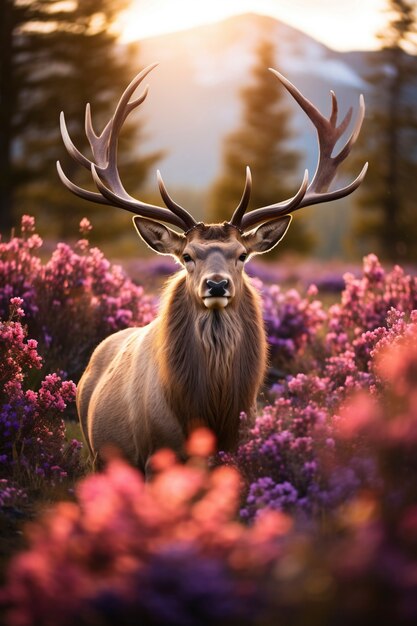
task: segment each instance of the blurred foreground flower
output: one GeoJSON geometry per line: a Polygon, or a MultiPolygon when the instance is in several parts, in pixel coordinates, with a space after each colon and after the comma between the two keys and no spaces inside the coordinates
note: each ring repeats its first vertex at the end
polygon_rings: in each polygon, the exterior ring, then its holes
{"type": "MultiPolygon", "coordinates": [[[[250,527],[237,521],[241,479],[233,469],[221,466],[210,472],[200,456],[191,458],[187,465],[178,465],[170,452],[160,451],[154,460],[154,480],[146,485],[140,474],[120,460],[112,460],[104,473],[86,478],[77,487],[77,503],[60,503],[29,528],[29,548],[13,559],[5,586],[0,595],[8,626],[103,626],[140,624],[146,626],[266,626],[304,624],[323,626],[351,626],[375,624],[414,625],[417,618],[417,489],[404,489],[404,472],[409,460],[402,455],[386,456],[387,448],[378,444],[375,452],[381,476],[391,478],[379,488],[358,490],[357,496],[334,509],[323,526],[311,520],[298,526],[289,516],[279,512],[262,512],[250,527]]],[[[397,452],[414,451],[412,471],[417,463],[417,443],[397,443],[397,452]]],[[[210,449],[205,432],[200,443],[196,437],[192,446],[200,454],[210,449]]],[[[346,420],[358,406],[354,404],[346,408],[346,420]]]]}
{"type": "MultiPolygon", "coordinates": [[[[280,541],[292,524],[287,517],[279,513],[267,514],[249,529],[235,520],[238,507],[240,478],[233,469],[222,467],[210,472],[199,462],[192,460],[185,466],[168,463],[162,450],[162,463],[156,458],[155,467],[164,467],[150,484],[145,485],[140,474],[119,460],[111,461],[105,473],[87,478],[77,488],[78,503],[60,504],[30,529],[30,549],[16,558],[11,566],[8,583],[2,598],[9,604],[8,623],[15,625],[51,625],[139,624],[191,626],[211,625],[254,624],[265,607],[266,591],[274,563],[280,551],[280,541]]],[[[204,449],[207,439],[204,434],[201,447],[194,438],[194,446],[204,449]]]]}

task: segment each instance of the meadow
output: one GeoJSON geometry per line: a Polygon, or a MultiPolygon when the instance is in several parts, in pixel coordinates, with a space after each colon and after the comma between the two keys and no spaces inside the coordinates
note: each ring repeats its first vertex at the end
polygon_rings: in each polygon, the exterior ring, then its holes
{"type": "MultiPolygon", "coordinates": [[[[180,465],[168,450],[154,456],[154,479],[146,485],[141,474],[115,456],[102,473],[92,474],[75,423],[75,385],[94,347],[108,334],[127,327],[147,324],[156,314],[158,299],[88,243],[89,221],[82,219],[79,239],[73,246],[60,242],[50,256],[45,254],[32,217],[23,216],[19,233],[0,243],[0,553],[2,567],[0,601],[2,619],[9,626],[131,625],[168,626],[228,626],[416,624],[417,616],[417,279],[398,266],[384,268],[375,255],[365,256],[361,271],[298,289],[284,288],[259,272],[252,279],[262,295],[271,364],[253,424],[241,415],[240,442],[236,453],[215,453],[215,443],[209,431],[197,430],[188,442],[189,462],[180,465]]],[[[155,266],[155,283],[162,268],[155,266]]]]}

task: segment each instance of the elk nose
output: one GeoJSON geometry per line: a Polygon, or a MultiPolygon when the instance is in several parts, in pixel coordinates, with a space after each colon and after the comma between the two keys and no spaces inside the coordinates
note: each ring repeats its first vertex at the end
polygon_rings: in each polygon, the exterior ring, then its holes
{"type": "Polygon", "coordinates": [[[206,283],[209,290],[210,296],[217,297],[223,297],[226,293],[226,288],[229,282],[228,279],[224,279],[218,282],[208,279],[207,278],[206,283]]]}

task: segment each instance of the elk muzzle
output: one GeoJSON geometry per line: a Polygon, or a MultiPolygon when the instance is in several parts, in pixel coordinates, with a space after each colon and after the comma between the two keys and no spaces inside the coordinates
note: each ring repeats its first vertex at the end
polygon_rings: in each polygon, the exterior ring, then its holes
{"type": "Polygon", "coordinates": [[[223,277],[213,277],[211,278],[205,278],[203,281],[202,290],[203,294],[202,294],[204,305],[210,309],[214,309],[225,308],[228,304],[231,297],[230,284],[230,279],[223,277]]]}

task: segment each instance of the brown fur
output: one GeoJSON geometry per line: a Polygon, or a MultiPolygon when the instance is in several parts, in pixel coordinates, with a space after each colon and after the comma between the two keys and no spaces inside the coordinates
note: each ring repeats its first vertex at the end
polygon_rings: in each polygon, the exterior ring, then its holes
{"type": "Polygon", "coordinates": [[[232,449],[237,443],[239,416],[241,412],[251,413],[254,408],[257,393],[263,378],[266,364],[266,342],[258,296],[245,278],[244,292],[238,307],[231,307],[218,311],[199,311],[189,306],[184,306],[185,292],[185,277],[181,275],[172,282],[167,291],[157,338],[157,359],[167,401],[174,411],[180,423],[185,436],[189,434],[191,424],[205,424],[217,435],[219,449],[232,449]]]}

